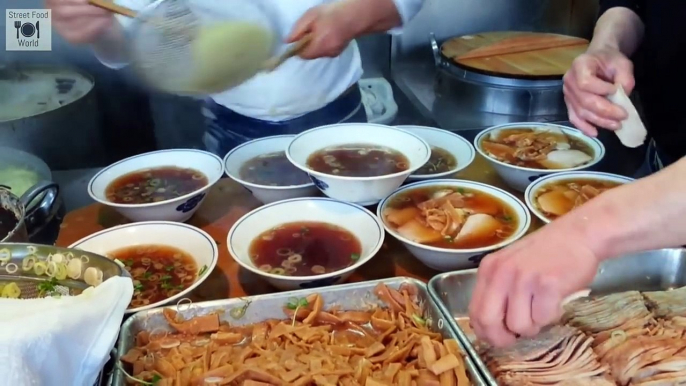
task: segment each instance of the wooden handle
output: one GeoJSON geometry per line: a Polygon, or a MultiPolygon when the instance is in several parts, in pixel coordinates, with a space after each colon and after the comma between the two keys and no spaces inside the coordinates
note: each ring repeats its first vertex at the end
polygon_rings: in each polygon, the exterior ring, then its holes
{"type": "Polygon", "coordinates": [[[136,18],[138,13],[129,8],[118,5],[108,0],[88,0],[91,5],[107,10],[120,15],[132,18],[136,18]]]}
{"type": "Polygon", "coordinates": [[[288,59],[297,55],[305,49],[312,39],[312,34],[307,34],[302,38],[291,45],[284,53],[277,57],[274,57],[268,60],[263,66],[263,70],[269,72],[274,70],[282,64],[288,59]]]}
{"type": "Polygon", "coordinates": [[[554,48],[568,47],[585,44],[589,43],[586,39],[566,37],[562,38],[554,36],[550,37],[522,36],[503,40],[494,44],[472,50],[463,55],[458,56],[456,59],[461,61],[469,59],[474,59],[494,56],[511,54],[544,50],[554,48]]]}

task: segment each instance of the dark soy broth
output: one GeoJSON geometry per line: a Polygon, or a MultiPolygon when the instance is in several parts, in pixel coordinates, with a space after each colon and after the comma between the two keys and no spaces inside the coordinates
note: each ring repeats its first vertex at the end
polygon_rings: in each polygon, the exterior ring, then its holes
{"type": "Polygon", "coordinates": [[[457,168],[457,161],[455,156],[443,148],[432,146],[431,149],[431,155],[429,161],[416,171],[412,175],[426,175],[442,173],[457,168]]]}
{"type": "Polygon", "coordinates": [[[180,197],[200,189],[208,184],[208,178],[202,173],[194,169],[173,167],[162,167],[142,170],[126,174],[114,180],[106,189],[106,196],[108,201],[121,204],[141,204],[159,202],[180,197]]]}
{"type": "Polygon", "coordinates": [[[292,164],[287,158],[284,151],[265,154],[255,157],[247,161],[240,167],[239,176],[244,181],[258,185],[279,186],[291,186],[307,184],[311,182],[307,174],[303,172],[292,164]]]}
{"type": "Polygon", "coordinates": [[[254,265],[264,272],[287,276],[310,276],[333,272],[347,267],[359,260],[362,249],[359,241],[352,233],[336,225],[320,222],[294,222],[281,225],[263,233],[253,240],[249,249],[249,254],[254,265]]]}
{"type": "Polygon", "coordinates": [[[367,144],[352,144],[328,148],[317,151],[308,157],[307,164],[311,169],[321,173],[352,177],[371,177],[392,174],[404,171],[409,168],[409,161],[404,155],[396,150],[390,148],[367,144]]]}
{"type": "Polygon", "coordinates": [[[13,212],[0,206],[0,240],[1,240],[8,236],[10,232],[12,232],[16,227],[19,221],[13,212]]]}
{"type": "Polygon", "coordinates": [[[170,246],[158,245],[140,245],[121,249],[108,253],[109,257],[121,261],[132,277],[134,285],[134,293],[129,308],[135,308],[155,303],[174,296],[192,285],[198,276],[198,267],[193,258],[184,251],[170,246]]]}

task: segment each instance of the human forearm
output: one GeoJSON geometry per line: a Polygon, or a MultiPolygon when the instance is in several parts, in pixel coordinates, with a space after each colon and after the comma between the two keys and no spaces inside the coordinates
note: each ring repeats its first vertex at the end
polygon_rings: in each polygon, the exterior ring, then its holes
{"type": "Polygon", "coordinates": [[[564,221],[582,234],[582,238],[589,248],[602,260],[613,258],[629,253],[645,250],[678,246],[686,244],[686,157],[662,171],[651,176],[606,192],[559,220],[564,221]]]}
{"type": "Polygon", "coordinates": [[[355,37],[378,32],[385,32],[401,25],[403,21],[400,13],[393,0],[340,0],[338,4],[345,13],[350,23],[351,31],[355,37]]]}
{"type": "Polygon", "coordinates": [[[597,21],[592,40],[588,50],[616,49],[630,57],[637,49],[643,37],[644,29],[643,23],[638,15],[630,9],[623,7],[614,7],[606,11],[597,21]]]}

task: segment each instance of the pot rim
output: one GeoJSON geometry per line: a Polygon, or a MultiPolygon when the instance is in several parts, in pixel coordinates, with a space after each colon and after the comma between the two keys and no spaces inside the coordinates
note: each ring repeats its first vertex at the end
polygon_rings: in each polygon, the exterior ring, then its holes
{"type": "MultiPolygon", "coordinates": [[[[9,189],[5,189],[5,185],[0,185],[0,194],[4,194],[12,200],[15,207],[19,212],[20,216],[17,223],[13,229],[2,239],[0,239],[0,242],[8,242],[12,236],[16,235],[21,228],[25,228],[25,221],[26,209],[20,198],[13,193],[9,189]]],[[[4,204],[0,203],[0,205],[2,208],[11,212],[16,215],[18,214],[10,208],[6,208],[4,204]]]]}

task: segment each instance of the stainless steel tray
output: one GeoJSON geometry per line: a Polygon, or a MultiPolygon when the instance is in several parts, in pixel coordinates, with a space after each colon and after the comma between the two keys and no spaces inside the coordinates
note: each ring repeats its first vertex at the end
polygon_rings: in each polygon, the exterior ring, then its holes
{"type": "MultiPolygon", "coordinates": [[[[439,332],[447,339],[456,339],[462,350],[466,349],[454,330],[445,323],[444,316],[430,296],[427,287],[423,282],[411,278],[397,277],[396,278],[333,286],[314,290],[310,289],[249,297],[220,300],[198,303],[194,304],[190,312],[199,315],[222,309],[227,311],[220,317],[233,325],[242,325],[255,323],[274,318],[281,319],[285,318],[282,308],[289,298],[307,296],[316,291],[322,295],[327,306],[336,305],[348,310],[368,308],[372,304],[380,304],[372,292],[373,288],[379,283],[384,283],[390,287],[397,288],[404,283],[414,284],[418,289],[420,300],[423,304],[426,311],[426,315],[434,330],[439,332]],[[243,306],[247,301],[251,302],[244,316],[238,320],[231,318],[228,311],[233,308],[243,306]]],[[[115,361],[132,347],[136,334],[142,330],[167,329],[168,326],[162,315],[163,307],[137,313],[128,319],[122,326],[116,350],[115,361]]],[[[477,386],[482,386],[486,385],[468,354],[465,361],[472,383],[477,386]]],[[[125,385],[123,374],[116,370],[110,379],[109,384],[119,386],[125,385]]],[[[186,306],[180,306],[183,311],[186,306]]]]}
{"type": "MultiPolygon", "coordinates": [[[[591,286],[592,295],[601,295],[632,290],[647,291],[664,290],[686,285],[686,249],[662,249],[630,255],[616,259],[606,261],[599,267],[598,272],[591,286]]],[[[469,327],[468,308],[476,278],[476,269],[439,274],[429,281],[429,291],[440,309],[446,317],[447,322],[454,330],[489,386],[498,384],[477,353],[472,344],[474,337],[469,327]]]]}
{"type": "MultiPolygon", "coordinates": [[[[90,267],[94,267],[100,269],[103,274],[103,281],[116,276],[122,276],[129,277],[128,273],[112,260],[97,254],[76,249],[55,247],[47,245],[24,243],[0,243],[0,250],[7,250],[11,253],[11,257],[8,263],[13,263],[21,267],[23,259],[32,255],[44,258],[51,254],[72,254],[76,256],[87,256],[88,262],[83,262],[82,271],[90,267]]],[[[24,291],[23,285],[29,285],[35,289],[34,283],[38,283],[51,279],[47,275],[37,276],[32,270],[27,272],[19,269],[11,273],[7,270],[8,264],[0,266],[0,282],[5,281],[12,281],[21,282],[22,292],[24,291]]],[[[80,279],[75,280],[68,278],[58,281],[59,285],[65,290],[74,289],[81,291],[89,287],[83,280],[83,275],[80,279]]]]}

